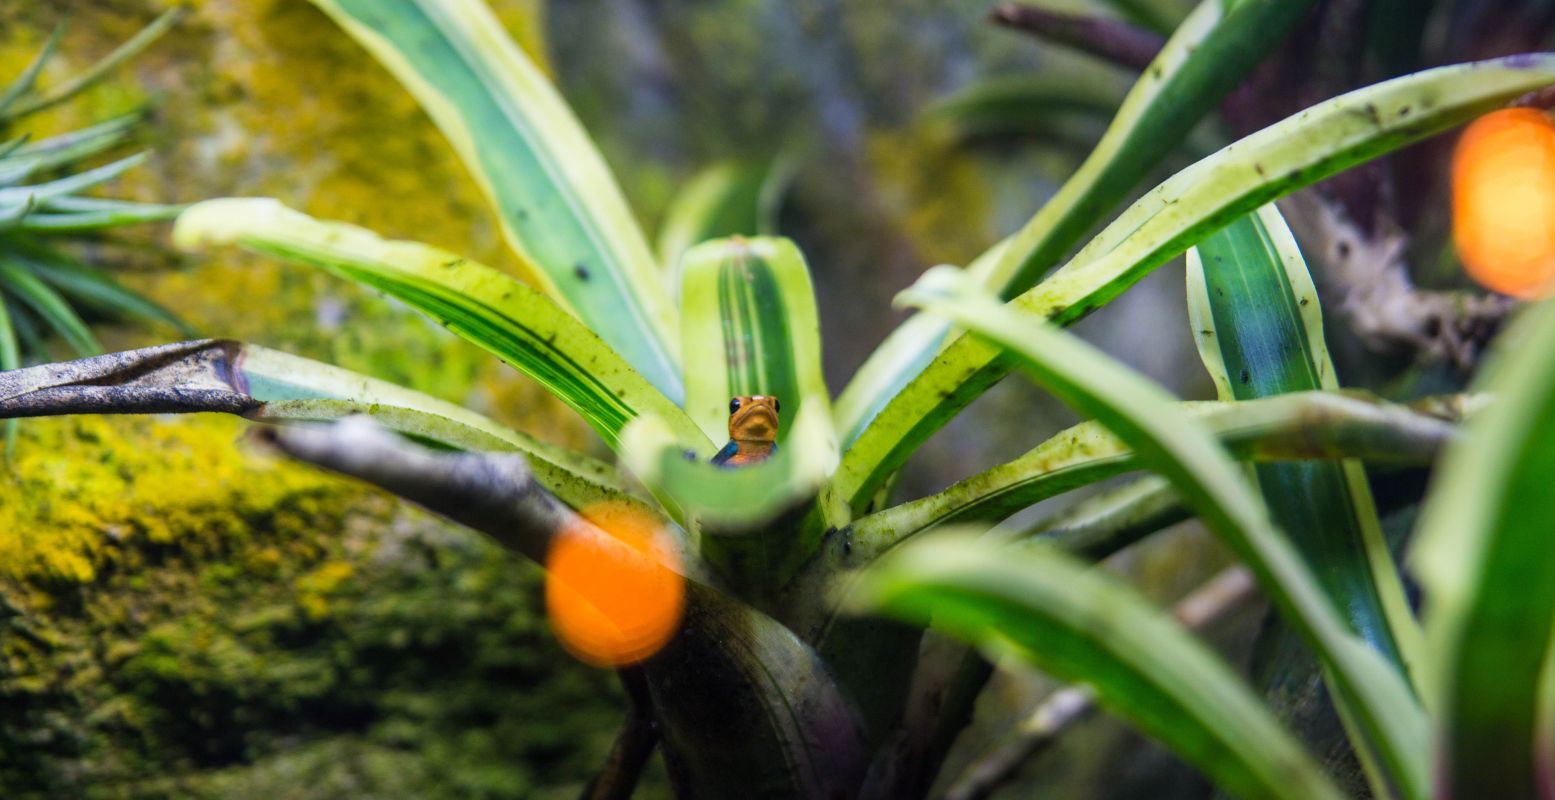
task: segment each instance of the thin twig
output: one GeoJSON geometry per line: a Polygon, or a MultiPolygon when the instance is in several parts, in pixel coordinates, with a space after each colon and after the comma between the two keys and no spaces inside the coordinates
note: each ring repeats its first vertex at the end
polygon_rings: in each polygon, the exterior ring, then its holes
{"type": "MultiPolygon", "coordinates": [[[[1048,749],[1071,725],[1088,716],[1095,709],[1094,696],[1087,687],[1069,686],[1051,693],[1021,725],[1014,739],[975,762],[965,770],[946,794],[946,800],[980,800],[1014,778],[1028,761],[1048,749]]],[[[1177,603],[1172,615],[1187,628],[1201,630],[1241,606],[1256,595],[1256,585],[1246,567],[1236,566],[1222,571],[1177,603]]]]}
{"type": "Polygon", "coordinates": [[[659,733],[651,709],[650,691],[646,676],[641,667],[628,667],[617,671],[628,698],[627,716],[599,774],[590,782],[581,795],[582,800],[626,800],[631,797],[651,756],[659,742],[659,733]]]}
{"type": "Polygon", "coordinates": [[[1123,67],[1143,71],[1148,67],[1165,44],[1165,39],[1156,33],[1122,21],[1098,17],[1057,12],[1024,3],[1010,3],[996,7],[989,17],[999,24],[1026,32],[1046,40],[1082,51],[1123,67]]]}
{"type": "Polygon", "coordinates": [[[263,428],[258,436],[294,458],[371,483],[463,525],[488,534],[505,547],[543,564],[552,539],[564,533],[597,536],[602,546],[623,546],[573,513],[537,484],[525,459],[515,454],[440,453],[408,442],[365,417],[351,417],[333,425],[263,428]]]}

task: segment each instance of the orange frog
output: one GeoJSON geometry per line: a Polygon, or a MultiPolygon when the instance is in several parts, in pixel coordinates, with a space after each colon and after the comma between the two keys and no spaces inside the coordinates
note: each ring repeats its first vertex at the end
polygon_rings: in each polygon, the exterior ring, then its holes
{"type": "Polygon", "coordinates": [[[758,463],[765,460],[777,451],[776,437],[778,432],[780,403],[776,397],[758,395],[737,397],[730,400],[729,441],[711,460],[713,464],[726,467],[735,467],[758,463]]]}

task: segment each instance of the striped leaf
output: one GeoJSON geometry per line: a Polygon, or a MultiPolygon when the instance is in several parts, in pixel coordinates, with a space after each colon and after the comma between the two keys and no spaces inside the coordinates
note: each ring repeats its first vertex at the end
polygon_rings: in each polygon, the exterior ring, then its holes
{"type": "MultiPolygon", "coordinates": [[[[1178,404],[1182,413],[1198,422],[1237,458],[1263,463],[1352,458],[1398,465],[1429,466],[1444,445],[1455,437],[1456,427],[1443,420],[1368,398],[1313,391],[1239,402],[1194,402],[1178,404]]],[[[1058,433],[1020,457],[958,482],[938,493],[857,519],[852,526],[854,558],[865,559],[927,528],[954,523],[997,522],[1048,498],[1144,467],[1137,454],[1099,422],[1085,422],[1058,433]]]]}
{"type": "MultiPolygon", "coordinates": [[[[1129,92],[1100,141],[1060,189],[1020,231],[977,259],[987,264],[975,270],[986,287],[1008,298],[1030,287],[1038,277],[1052,268],[1178,145],[1211,108],[1265,55],[1313,1],[1264,2],[1260,0],[1204,0],[1179,27],[1150,67],[1129,92]]],[[[943,333],[915,318],[906,323],[914,329],[888,339],[892,367],[913,367],[912,372],[890,369],[891,379],[849,385],[838,404],[846,413],[838,418],[845,442],[852,443],[867,422],[933,359],[943,342],[943,333]]],[[[1065,101],[1079,107],[1079,97],[1065,101]]],[[[985,103],[973,102],[972,113],[985,103]]]]}
{"type": "Polygon", "coordinates": [[[710,456],[714,446],[679,409],[587,327],[537,291],[501,273],[439,249],[413,242],[387,241],[369,231],[341,223],[321,222],[268,199],[227,199],[199,202],[179,217],[174,233],[175,242],[185,250],[212,244],[236,243],[256,252],[318,267],[390,294],[530,376],[579,413],[612,448],[618,446],[621,429],[636,416],[649,412],[668,422],[682,446],[710,456]]]}
{"type": "MultiPolygon", "coordinates": [[[[1223,401],[1234,401],[1339,387],[1322,330],[1323,320],[1317,293],[1298,245],[1277,209],[1271,204],[1230,224],[1189,251],[1187,274],[1188,310],[1198,349],[1223,401]]],[[[1384,539],[1365,474],[1359,460],[1339,463],[1280,463],[1255,465],[1254,474],[1273,519],[1320,577],[1335,606],[1343,610],[1353,630],[1396,663],[1421,663],[1418,658],[1403,659],[1399,650],[1407,640],[1412,646],[1419,638],[1398,574],[1384,539]]]]}
{"type": "Polygon", "coordinates": [[[1014,550],[967,537],[939,536],[909,545],[870,568],[849,591],[846,603],[858,612],[879,612],[935,628],[986,648],[994,657],[1014,657],[1058,679],[1080,683],[1094,689],[1099,704],[1161,742],[1235,796],[1309,800],[1342,796],[1297,742],[1278,723],[1231,668],[1178,623],[1117,580],[1049,547],[1014,550]]]}
{"type": "Polygon", "coordinates": [[[1325,667],[1337,695],[1353,712],[1354,723],[1363,733],[1362,745],[1378,755],[1378,763],[1406,799],[1426,796],[1426,723],[1424,714],[1401,676],[1372,649],[1353,635],[1300,556],[1274,527],[1259,496],[1209,432],[1175,407],[1169,394],[1155,384],[1082,341],[1044,322],[1042,317],[1004,306],[953,271],[931,271],[903,296],[908,302],[943,315],[1000,349],[1044,387],[1083,415],[1094,417],[1132,448],[1147,466],[1167,478],[1210,529],[1247,565],[1284,620],[1298,631],[1325,667]]]}
{"type": "Polygon", "coordinates": [[[1213,107],[1243,79],[1314,5],[1313,0],[1203,0],[1182,23],[1127,96],[1104,137],[1062,188],[1015,236],[985,285],[1007,299],[1031,287],[1041,275],[1061,263],[1065,255],[1172,150],[1213,107]]]}
{"type": "MultiPolygon", "coordinates": [[[[1182,171],[1137,201],[1064,267],[1011,302],[1011,306],[1067,326],[1115,298],[1143,276],[1233,220],[1265,204],[1344,169],[1439,132],[1555,80],[1555,55],[1540,54],[1491,60],[1430,70],[1368,87],[1325,102],[1233,144],[1182,171]]],[[[945,348],[884,405],[849,447],[834,483],[836,492],[857,511],[920,444],[1009,370],[1000,349],[964,335],[945,348]]]]}
{"type": "Polygon", "coordinates": [[[524,263],[527,279],[582,320],[676,404],[682,397],[674,312],[666,287],[644,237],[600,153],[554,87],[503,30],[500,22],[480,0],[313,0],[413,93],[453,146],[495,209],[507,242],[524,263]]]}
{"type": "Polygon", "coordinates": [[[1426,627],[1431,657],[1439,673],[1436,690],[1439,797],[1551,797],[1550,775],[1555,775],[1547,662],[1555,629],[1555,558],[1551,558],[1551,532],[1555,530],[1555,506],[1550,497],[1550,476],[1555,474],[1555,307],[1547,302],[1531,310],[1504,333],[1483,372],[1481,385],[1494,394],[1493,405],[1470,424],[1467,435],[1447,452],[1428,495],[1411,560],[1428,593],[1426,627]]]}
{"type": "Polygon", "coordinates": [[[392,384],[335,367],[261,347],[232,341],[198,340],[4,372],[0,372],[0,419],[69,414],[226,412],[264,421],[329,421],[353,414],[366,414],[402,434],[451,449],[523,453],[541,483],[568,505],[581,508],[607,499],[636,503],[617,486],[611,466],[519,433],[471,411],[392,384]]]}
{"type": "MultiPolygon", "coordinates": [[[[686,409],[708,437],[720,442],[728,439],[729,404],[732,397],[761,395],[777,397],[782,420],[794,421],[811,405],[830,417],[830,402],[822,371],[819,323],[808,267],[797,247],[787,239],[763,237],[750,239],[736,237],[704,243],[691,249],[683,259],[682,306],[682,339],[687,394],[686,409]]],[[[780,423],[779,444],[788,443],[793,425],[780,423]]]]}

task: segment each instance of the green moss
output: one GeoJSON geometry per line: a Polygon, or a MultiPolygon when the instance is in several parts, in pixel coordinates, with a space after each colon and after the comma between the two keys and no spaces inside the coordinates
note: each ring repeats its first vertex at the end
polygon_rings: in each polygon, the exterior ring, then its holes
{"type": "Polygon", "coordinates": [[[14,487],[0,513],[0,693],[0,784],[7,797],[231,796],[344,797],[507,797],[576,790],[599,764],[618,720],[620,699],[612,674],[577,665],[553,642],[540,607],[538,571],[472,533],[450,528],[374,492],[237,446],[242,422],[212,417],[171,421],[146,418],[74,418],[28,422],[10,478],[14,487]]]}

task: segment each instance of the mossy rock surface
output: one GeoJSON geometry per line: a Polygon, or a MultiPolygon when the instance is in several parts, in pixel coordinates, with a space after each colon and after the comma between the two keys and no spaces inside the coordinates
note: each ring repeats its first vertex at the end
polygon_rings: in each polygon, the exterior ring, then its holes
{"type": "Polygon", "coordinates": [[[81,418],[28,422],[11,475],[13,487],[0,513],[0,697],[0,783],[7,797],[516,797],[575,790],[597,765],[618,719],[618,694],[611,674],[574,664],[552,641],[540,606],[537,571],[474,534],[451,528],[378,494],[236,445],[242,425],[220,417],[174,423],[148,418],[81,418]]]}

